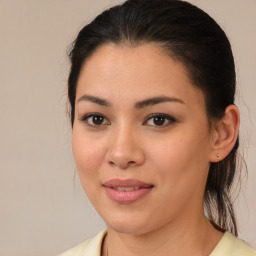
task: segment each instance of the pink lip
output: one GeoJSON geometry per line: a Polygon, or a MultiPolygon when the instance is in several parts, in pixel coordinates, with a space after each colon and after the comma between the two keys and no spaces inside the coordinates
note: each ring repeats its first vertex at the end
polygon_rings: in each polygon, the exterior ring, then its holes
{"type": "Polygon", "coordinates": [[[107,196],[112,200],[117,203],[122,204],[129,204],[134,202],[145,196],[147,194],[152,190],[153,186],[152,184],[148,184],[138,180],[130,179],[123,180],[117,179],[113,179],[106,181],[103,185],[105,189],[107,196]],[[121,191],[116,189],[119,188],[117,187],[122,188],[137,187],[136,188],[135,190],[125,191],[121,190],[121,191]]]}

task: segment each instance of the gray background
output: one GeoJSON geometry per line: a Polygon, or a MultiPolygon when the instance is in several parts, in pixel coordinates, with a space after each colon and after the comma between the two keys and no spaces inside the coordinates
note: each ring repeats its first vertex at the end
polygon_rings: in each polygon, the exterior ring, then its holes
{"type": "MultiPolygon", "coordinates": [[[[68,72],[68,65],[66,50],[78,31],[97,14],[118,1],[96,0],[92,1],[84,0],[0,0],[0,111],[1,115],[0,138],[0,204],[0,256],[37,256],[56,255],[96,233],[106,226],[92,208],[80,186],[73,161],[71,149],[71,131],[66,112],[66,84],[68,72]]],[[[191,2],[202,8],[216,19],[228,34],[232,44],[237,66],[238,80],[238,88],[237,103],[242,113],[241,136],[241,144],[248,167],[248,180],[242,187],[237,202],[238,217],[240,236],[256,248],[256,220],[255,216],[256,178],[256,132],[255,128],[256,114],[256,35],[255,31],[256,17],[256,0],[191,0],[191,2]]]]}

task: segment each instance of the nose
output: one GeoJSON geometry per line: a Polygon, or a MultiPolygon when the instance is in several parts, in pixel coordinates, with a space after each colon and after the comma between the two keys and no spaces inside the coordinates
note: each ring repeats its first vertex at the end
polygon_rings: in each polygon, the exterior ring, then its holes
{"type": "Polygon", "coordinates": [[[107,151],[105,157],[105,159],[110,165],[115,166],[121,169],[127,169],[131,167],[139,166],[143,164],[145,160],[145,157],[143,152],[142,147],[137,139],[136,133],[131,131],[131,129],[126,128],[122,128],[117,131],[113,131],[109,139],[109,143],[107,151]]]}

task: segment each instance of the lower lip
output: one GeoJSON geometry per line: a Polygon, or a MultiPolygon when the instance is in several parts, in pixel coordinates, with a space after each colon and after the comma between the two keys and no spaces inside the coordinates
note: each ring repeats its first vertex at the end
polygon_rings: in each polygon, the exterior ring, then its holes
{"type": "Polygon", "coordinates": [[[152,187],[144,188],[139,189],[130,191],[122,191],[116,190],[112,188],[108,187],[104,187],[107,195],[110,199],[117,203],[122,204],[130,204],[140,199],[146,195],[151,191],[152,187]]]}

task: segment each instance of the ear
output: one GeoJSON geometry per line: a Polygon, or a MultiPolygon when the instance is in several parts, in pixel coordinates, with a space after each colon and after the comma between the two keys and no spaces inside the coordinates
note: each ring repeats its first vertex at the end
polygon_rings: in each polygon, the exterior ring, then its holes
{"type": "Polygon", "coordinates": [[[212,136],[210,157],[209,161],[212,162],[218,162],[222,160],[230,153],[233,148],[235,144],[237,139],[240,121],[240,117],[238,108],[234,105],[230,105],[226,108],[224,117],[220,120],[216,122],[214,126],[212,136]]]}

